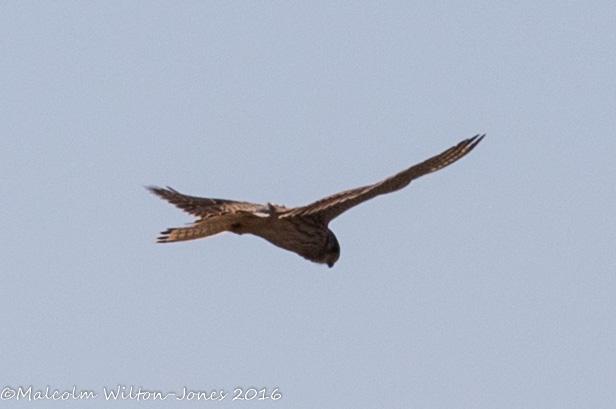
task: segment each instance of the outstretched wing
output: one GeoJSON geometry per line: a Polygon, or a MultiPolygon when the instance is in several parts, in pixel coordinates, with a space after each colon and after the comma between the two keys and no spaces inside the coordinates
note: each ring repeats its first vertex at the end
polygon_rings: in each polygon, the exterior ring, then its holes
{"type": "Polygon", "coordinates": [[[241,202],[221,199],[203,198],[185,195],[171,188],[147,187],[149,191],[199,219],[190,226],[178,228],[169,228],[158,237],[157,241],[163,243],[196,239],[210,236],[231,230],[235,226],[242,224],[254,217],[263,217],[268,213],[268,208],[264,206],[247,202],[241,202]]]}
{"type": "Polygon", "coordinates": [[[467,139],[442,153],[382,181],[375,184],[341,192],[317,201],[309,205],[297,208],[288,213],[283,217],[308,216],[320,219],[323,222],[327,223],[345,211],[365,201],[380,195],[396,191],[406,186],[413,180],[425,175],[443,168],[463,157],[471,151],[483,138],[485,134],[467,139]]]}

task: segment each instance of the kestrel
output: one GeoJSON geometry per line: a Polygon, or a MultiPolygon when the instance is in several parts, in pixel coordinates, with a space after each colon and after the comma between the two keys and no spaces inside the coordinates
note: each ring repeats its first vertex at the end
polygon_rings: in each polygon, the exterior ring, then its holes
{"type": "Polygon", "coordinates": [[[157,238],[157,242],[164,243],[190,240],[203,238],[226,232],[238,234],[252,234],[263,238],[276,246],[294,252],[311,261],[332,267],[340,257],[340,248],[337,238],[328,227],[329,222],[350,208],[377,196],[399,190],[406,186],[413,180],[447,166],[469,153],[483,138],[485,134],[467,139],[442,153],[375,184],[344,191],[327,197],[305,206],[288,208],[284,206],[272,204],[263,205],[229,200],[195,197],[182,194],[171,188],[147,187],[151,192],[197,218],[195,222],[187,227],[169,228],[157,238]]]}

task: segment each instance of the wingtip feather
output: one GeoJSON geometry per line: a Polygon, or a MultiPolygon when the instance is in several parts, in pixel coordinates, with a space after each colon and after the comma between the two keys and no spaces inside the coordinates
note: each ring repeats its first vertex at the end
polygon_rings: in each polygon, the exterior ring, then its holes
{"type": "Polygon", "coordinates": [[[466,151],[467,153],[474,149],[481,141],[486,135],[485,133],[483,134],[478,134],[470,138],[463,142],[466,146],[466,151]]]}

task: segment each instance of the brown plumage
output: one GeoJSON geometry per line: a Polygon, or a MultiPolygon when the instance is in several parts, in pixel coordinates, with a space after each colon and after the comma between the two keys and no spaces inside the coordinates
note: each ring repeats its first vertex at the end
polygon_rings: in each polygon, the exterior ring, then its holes
{"type": "Polygon", "coordinates": [[[270,204],[264,205],[228,200],[193,197],[182,194],[171,188],[147,187],[151,192],[199,219],[187,227],[171,228],[161,233],[156,241],[163,243],[198,239],[229,231],[238,234],[248,233],[264,238],[276,246],[292,251],[313,262],[326,264],[331,268],[340,256],[340,249],[337,239],[328,227],[329,222],[348,209],[374,197],[401,189],[406,186],[413,180],[449,165],[469,153],[486,135],[477,135],[463,141],[442,153],[375,184],[344,191],[327,197],[305,206],[291,208],[270,204]]]}

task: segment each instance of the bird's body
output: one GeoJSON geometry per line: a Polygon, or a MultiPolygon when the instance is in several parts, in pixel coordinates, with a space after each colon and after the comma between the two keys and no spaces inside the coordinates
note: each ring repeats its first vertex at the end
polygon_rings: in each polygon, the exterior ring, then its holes
{"type": "Polygon", "coordinates": [[[220,199],[202,198],[184,195],[170,188],[148,187],[150,191],[199,219],[191,225],[179,228],[171,228],[161,233],[157,241],[163,243],[198,239],[226,232],[232,232],[238,234],[252,234],[263,238],[277,246],[296,253],[311,261],[326,264],[331,268],[340,256],[340,248],[337,239],[328,227],[330,221],[353,206],[379,195],[396,191],[406,186],[414,179],[442,168],[456,161],[471,151],[485,135],[478,135],[464,141],[442,153],[378,183],[338,193],[305,206],[291,208],[270,204],[264,205],[220,199]]]}
{"type": "Polygon", "coordinates": [[[232,227],[231,231],[238,234],[248,233],[256,235],[281,248],[294,252],[311,261],[333,265],[338,258],[330,256],[328,250],[328,242],[331,242],[339,255],[339,246],[335,235],[322,223],[311,218],[299,217],[285,217],[285,213],[274,214],[267,218],[260,218],[247,226],[241,225],[232,227]]]}

